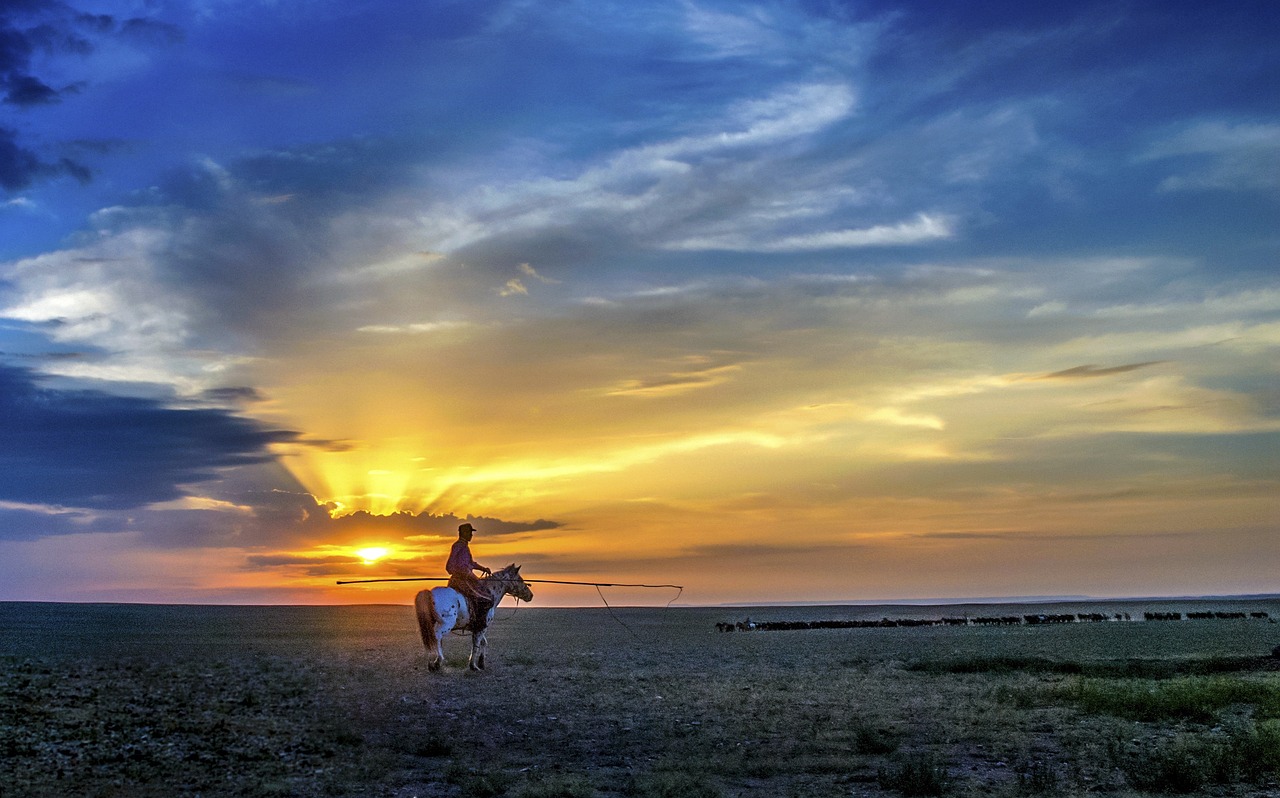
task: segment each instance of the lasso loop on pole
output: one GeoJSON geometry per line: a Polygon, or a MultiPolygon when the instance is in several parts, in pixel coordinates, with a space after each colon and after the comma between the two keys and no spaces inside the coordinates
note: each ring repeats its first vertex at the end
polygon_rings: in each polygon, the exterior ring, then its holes
{"type": "Polygon", "coordinates": [[[683,590],[683,586],[674,586],[677,587],[678,591],[675,597],[669,601],[665,607],[665,609],[669,609],[673,603],[674,603],[679,599],[682,594],[683,590]]]}
{"type": "Polygon", "coordinates": [[[602,601],[612,617],[630,633],[637,640],[641,639],[633,630],[614,613],[613,609],[608,603],[601,589],[601,585],[595,585],[596,589],[602,601]]]}

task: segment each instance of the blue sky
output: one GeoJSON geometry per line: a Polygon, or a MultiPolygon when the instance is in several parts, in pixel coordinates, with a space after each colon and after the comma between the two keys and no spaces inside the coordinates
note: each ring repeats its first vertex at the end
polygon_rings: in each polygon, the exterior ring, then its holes
{"type": "Polygon", "coordinates": [[[632,3],[9,0],[0,19],[0,382],[6,448],[0,454],[0,598],[250,601],[388,600],[388,593],[334,593],[332,577],[369,572],[356,549],[387,547],[380,573],[433,573],[459,519],[480,519],[477,556],[523,561],[543,575],[684,579],[694,601],[1096,593],[1110,595],[1275,590],[1280,283],[1276,268],[1280,154],[1278,11],[1272,3],[632,3]],[[839,595],[813,593],[814,567],[843,573],[839,595]]]}

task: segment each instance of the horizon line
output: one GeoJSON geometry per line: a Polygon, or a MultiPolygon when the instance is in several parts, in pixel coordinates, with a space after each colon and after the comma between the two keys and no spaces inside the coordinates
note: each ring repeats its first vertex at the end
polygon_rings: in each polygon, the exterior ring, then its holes
{"type": "MultiPolygon", "coordinates": [[[[730,602],[701,604],[687,603],[674,603],[667,605],[607,605],[613,609],[708,609],[865,606],[950,606],[970,604],[998,605],[1003,604],[1028,604],[1172,601],[1280,600],[1280,592],[1235,594],[1204,594],[1137,596],[1047,595],[972,597],[942,597],[930,598],[803,600],[764,602],[730,602]]],[[[410,606],[395,602],[346,603],[235,603],[179,601],[172,602],[101,600],[0,599],[0,604],[64,604],[175,607],[313,607],[410,606]]],[[[530,609],[595,609],[605,605],[582,604],[539,607],[530,605],[530,609]]]]}

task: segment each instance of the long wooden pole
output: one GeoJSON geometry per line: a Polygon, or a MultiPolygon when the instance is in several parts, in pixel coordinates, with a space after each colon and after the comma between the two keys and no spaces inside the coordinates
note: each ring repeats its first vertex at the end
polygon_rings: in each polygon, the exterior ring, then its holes
{"type": "MultiPolygon", "coordinates": [[[[539,579],[523,579],[527,583],[533,583],[592,586],[599,587],[669,588],[683,590],[683,586],[671,584],[646,584],[612,583],[539,579]]],[[[428,581],[447,581],[448,577],[407,577],[403,578],[384,578],[357,580],[340,580],[335,583],[339,585],[390,582],[428,581]]]]}

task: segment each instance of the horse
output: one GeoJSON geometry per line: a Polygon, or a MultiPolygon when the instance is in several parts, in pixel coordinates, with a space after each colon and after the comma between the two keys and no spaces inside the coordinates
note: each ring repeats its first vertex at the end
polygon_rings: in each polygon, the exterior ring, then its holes
{"type": "MultiPolygon", "coordinates": [[[[422,639],[428,655],[428,670],[433,672],[441,669],[444,662],[442,638],[451,631],[462,632],[470,625],[470,613],[467,598],[451,587],[436,587],[420,591],[415,598],[415,608],[422,639]]],[[[533,593],[520,576],[519,566],[512,564],[480,580],[481,589],[492,598],[492,605],[487,614],[485,626],[478,632],[472,630],[472,650],[468,665],[470,670],[485,669],[485,652],[487,648],[487,624],[492,621],[496,607],[504,595],[512,595],[522,601],[532,601],[533,593]]]]}

